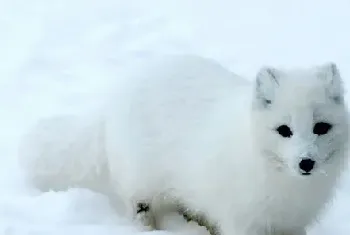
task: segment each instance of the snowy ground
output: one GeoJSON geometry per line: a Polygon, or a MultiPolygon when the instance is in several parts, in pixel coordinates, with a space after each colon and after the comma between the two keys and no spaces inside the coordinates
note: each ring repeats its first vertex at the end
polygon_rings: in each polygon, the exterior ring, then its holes
{"type": "MultiPolygon", "coordinates": [[[[350,32],[348,27],[350,2],[346,0],[295,0],[291,1],[269,0],[76,0],[10,0],[1,0],[0,5],[0,85],[1,129],[0,200],[0,234],[24,234],[97,234],[132,235],[140,232],[115,211],[111,207],[104,196],[86,190],[78,189],[57,193],[50,192],[42,194],[25,185],[16,166],[16,145],[19,137],[26,127],[39,117],[65,112],[75,112],[94,102],[94,97],[102,97],[105,88],[125,72],[125,63],[133,59],[144,58],[155,53],[193,53],[214,58],[237,73],[252,78],[259,67],[264,64],[284,66],[309,65],[332,60],[337,62],[348,87],[350,79],[350,32]]],[[[311,235],[350,235],[350,176],[346,176],[335,203],[320,223],[309,231],[311,235]]],[[[196,233],[188,228],[178,232],[182,235],[196,233]]],[[[149,232],[153,235],[167,232],[149,232]]]]}

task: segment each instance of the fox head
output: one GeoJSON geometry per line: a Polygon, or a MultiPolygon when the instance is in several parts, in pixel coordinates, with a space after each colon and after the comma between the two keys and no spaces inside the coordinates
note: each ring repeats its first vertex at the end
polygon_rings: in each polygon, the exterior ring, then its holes
{"type": "Polygon", "coordinates": [[[307,69],[303,68],[291,70],[284,70],[271,67],[264,67],[256,74],[253,107],[254,116],[253,125],[256,141],[260,151],[266,157],[277,162],[279,167],[292,173],[304,176],[311,175],[316,172],[327,171],[327,166],[340,158],[344,157],[344,149],[348,142],[348,114],[344,100],[344,91],[342,79],[335,63],[328,63],[307,69]]]}

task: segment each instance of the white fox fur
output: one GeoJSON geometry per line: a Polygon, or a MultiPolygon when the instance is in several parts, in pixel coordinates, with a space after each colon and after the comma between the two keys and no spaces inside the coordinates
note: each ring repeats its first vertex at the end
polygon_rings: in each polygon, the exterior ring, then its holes
{"type": "Polygon", "coordinates": [[[178,203],[191,210],[200,212],[225,235],[305,235],[306,228],[314,222],[331,199],[339,177],[347,163],[348,127],[348,114],[344,100],[342,80],[336,65],[331,63],[313,67],[287,70],[268,67],[261,68],[253,82],[241,78],[211,60],[193,56],[169,56],[143,67],[119,87],[101,113],[87,125],[78,120],[81,129],[68,124],[75,119],[68,117],[58,129],[56,120],[46,125],[40,124],[22,144],[20,157],[29,178],[39,186],[55,188],[78,185],[99,188],[96,183],[92,186],[93,177],[107,182],[110,189],[124,198],[129,206],[130,216],[135,216],[137,203],[144,202],[150,205],[151,210],[146,216],[161,216],[161,209],[178,203]],[[300,168],[300,163],[304,158],[315,162],[310,172],[300,168]],[[321,122],[325,124],[315,131],[315,124],[321,122]],[[321,134],[316,131],[326,132],[321,134]],[[159,195],[169,196],[164,198],[159,195]]]}

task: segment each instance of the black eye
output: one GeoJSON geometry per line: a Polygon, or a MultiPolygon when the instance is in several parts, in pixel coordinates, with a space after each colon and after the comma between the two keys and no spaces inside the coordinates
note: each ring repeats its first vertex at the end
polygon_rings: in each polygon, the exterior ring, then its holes
{"type": "Polygon", "coordinates": [[[317,135],[323,135],[327,134],[332,127],[332,125],[328,123],[324,122],[319,122],[315,124],[313,129],[313,133],[317,135]]]}
{"type": "Polygon", "coordinates": [[[277,126],[276,130],[282,137],[286,138],[290,138],[293,134],[290,128],[286,125],[282,125],[278,127],[277,126]]]}

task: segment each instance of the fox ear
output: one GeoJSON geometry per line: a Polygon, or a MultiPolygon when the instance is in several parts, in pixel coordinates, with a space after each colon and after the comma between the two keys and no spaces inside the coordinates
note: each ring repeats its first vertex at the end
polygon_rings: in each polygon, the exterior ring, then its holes
{"type": "Polygon", "coordinates": [[[281,76],[281,72],[275,68],[271,67],[262,67],[259,71],[256,76],[255,83],[255,94],[256,104],[261,107],[266,107],[270,106],[273,102],[275,91],[275,90],[279,85],[279,81],[281,76]]]}
{"type": "Polygon", "coordinates": [[[342,78],[341,78],[339,70],[336,64],[332,62],[329,62],[322,65],[317,68],[317,76],[321,81],[325,83],[329,97],[336,103],[343,103],[344,101],[344,90],[342,78]]]}

